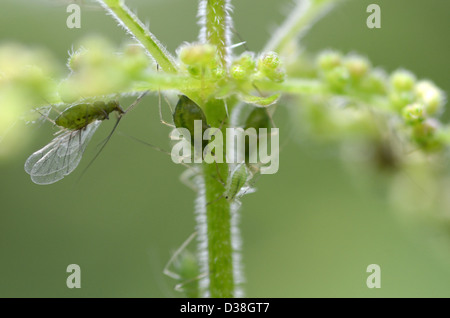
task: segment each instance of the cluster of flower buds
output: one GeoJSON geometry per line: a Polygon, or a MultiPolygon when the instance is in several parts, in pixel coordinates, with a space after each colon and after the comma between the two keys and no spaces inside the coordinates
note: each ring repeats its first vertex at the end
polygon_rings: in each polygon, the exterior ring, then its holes
{"type": "Polygon", "coordinates": [[[406,70],[398,70],[389,75],[379,69],[373,68],[368,60],[364,57],[354,54],[343,55],[335,51],[325,51],[317,57],[317,64],[318,76],[325,84],[331,94],[352,98],[371,107],[372,109],[387,112],[400,118],[405,129],[415,144],[425,151],[439,149],[447,142],[446,131],[437,119],[442,113],[445,102],[445,94],[433,82],[426,80],[417,80],[414,74],[406,70]]]}
{"type": "Polygon", "coordinates": [[[185,44],[178,51],[181,67],[191,76],[202,81],[206,92],[215,96],[227,96],[231,93],[237,93],[242,100],[249,103],[264,107],[271,105],[278,99],[279,95],[263,96],[259,96],[255,92],[255,82],[261,80],[266,80],[278,83],[283,81],[285,76],[285,72],[279,57],[276,53],[272,52],[264,53],[257,57],[251,52],[245,52],[231,61],[229,71],[221,64],[218,58],[217,49],[213,46],[209,44],[185,44]]]}
{"type": "Polygon", "coordinates": [[[59,93],[64,102],[70,103],[80,98],[80,96],[85,97],[105,95],[126,91],[130,84],[144,80],[146,74],[152,65],[150,58],[146,55],[145,51],[140,45],[126,45],[123,49],[119,50],[103,39],[93,38],[88,38],[82,42],[79,49],[71,54],[67,64],[71,72],[67,78],[60,84],[59,93]]]}

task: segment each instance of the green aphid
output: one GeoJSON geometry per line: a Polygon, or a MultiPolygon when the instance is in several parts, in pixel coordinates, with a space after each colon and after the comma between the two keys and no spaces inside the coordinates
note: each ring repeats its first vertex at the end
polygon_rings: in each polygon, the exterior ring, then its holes
{"type": "Polygon", "coordinates": [[[198,262],[194,253],[190,252],[187,248],[196,236],[198,234],[195,232],[175,251],[163,270],[164,274],[176,280],[177,282],[174,289],[179,292],[184,293],[184,296],[190,298],[196,298],[200,297],[199,284],[200,279],[206,276],[205,274],[200,274],[198,262]]]}
{"type": "Polygon", "coordinates": [[[78,104],[71,106],[63,111],[55,120],[55,124],[61,127],[71,130],[78,130],[84,128],[88,125],[96,120],[102,121],[109,118],[109,114],[114,111],[116,111],[120,114],[124,114],[124,111],[121,107],[117,101],[112,101],[106,102],[100,101],[96,101],[92,103],[86,103],[78,104]]]}
{"type": "MultiPolygon", "coordinates": [[[[173,119],[174,123],[177,128],[184,128],[188,130],[190,134],[191,138],[190,142],[194,147],[194,120],[202,120],[202,136],[209,127],[207,123],[206,117],[202,109],[193,101],[186,96],[185,95],[181,95],[173,114],[173,119]]],[[[207,139],[202,141],[203,150],[208,143],[207,139]]]]}
{"type": "Polygon", "coordinates": [[[195,255],[191,252],[185,249],[174,263],[174,272],[178,274],[177,285],[175,286],[175,290],[185,293],[185,297],[192,298],[197,298],[200,296],[199,287],[199,269],[197,259],[195,255]]]}
{"type": "Polygon", "coordinates": [[[71,106],[62,112],[55,120],[55,124],[62,128],[54,139],[44,147],[32,154],[25,163],[25,171],[30,175],[33,182],[41,185],[54,183],[60,180],[72,172],[79,164],[86,147],[103,120],[108,119],[109,114],[114,111],[118,111],[119,115],[113,129],[104,142],[97,154],[87,167],[95,160],[111,137],[123,115],[131,109],[144,97],[147,92],[145,92],[137,98],[133,104],[128,107],[126,112],[122,109],[117,101],[112,101],[108,102],[98,101],[91,103],[82,103],[71,106]]]}
{"type": "Polygon", "coordinates": [[[224,192],[223,196],[226,200],[230,202],[236,199],[236,198],[240,192],[247,182],[247,180],[249,175],[245,164],[239,164],[231,173],[230,178],[229,176],[229,181],[226,187],[226,191],[224,192]]]}

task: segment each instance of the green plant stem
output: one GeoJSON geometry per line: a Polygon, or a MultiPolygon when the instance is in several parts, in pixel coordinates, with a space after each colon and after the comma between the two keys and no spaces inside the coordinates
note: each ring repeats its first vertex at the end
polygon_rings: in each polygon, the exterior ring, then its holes
{"type": "MultiPolygon", "coordinates": [[[[206,227],[207,264],[201,264],[208,269],[209,284],[207,288],[209,296],[214,298],[233,297],[235,293],[235,284],[233,266],[233,256],[230,202],[223,198],[225,188],[221,181],[226,182],[229,168],[227,163],[213,164],[203,163],[203,183],[205,188],[203,201],[205,205],[206,227]]],[[[202,41],[217,46],[219,61],[224,68],[228,68],[229,56],[229,39],[231,19],[228,12],[229,0],[201,0],[200,5],[200,13],[202,20],[203,28],[201,32],[202,41]]],[[[222,122],[226,117],[224,101],[216,99],[203,102],[203,108],[209,125],[213,127],[220,127],[224,133],[229,122],[222,122]]]]}
{"type": "Polygon", "coordinates": [[[206,42],[217,47],[219,58],[219,60],[223,67],[227,67],[229,58],[229,47],[230,21],[229,13],[227,7],[229,0],[207,0],[206,2],[204,15],[205,21],[204,29],[206,42]]]}
{"type": "MultiPolygon", "coordinates": [[[[231,226],[231,215],[230,202],[223,198],[223,194],[225,190],[223,183],[227,181],[229,167],[227,163],[213,164],[203,163],[203,175],[205,188],[206,218],[206,224],[208,259],[209,286],[208,287],[209,295],[214,298],[233,297],[235,290],[235,284],[233,274],[233,256],[231,226]]],[[[223,122],[226,114],[223,100],[211,100],[202,105],[209,124],[214,127],[222,127],[222,132],[225,137],[227,121],[223,122]]]]}
{"type": "Polygon", "coordinates": [[[281,83],[276,83],[271,81],[263,80],[255,81],[255,85],[262,91],[274,92],[277,91],[297,95],[325,94],[329,92],[325,84],[318,80],[310,79],[301,79],[291,78],[281,83]]]}
{"type": "Polygon", "coordinates": [[[128,31],[142,44],[147,51],[164,71],[171,73],[177,73],[177,67],[172,56],[168,53],[159,41],[144,25],[134,13],[132,13],[122,0],[98,0],[101,5],[128,31]]]}
{"type": "Polygon", "coordinates": [[[203,174],[209,177],[205,177],[206,200],[207,204],[206,209],[206,220],[208,244],[208,251],[209,295],[214,298],[234,297],[233,260],[233,251],[231,241],[231,218],[230,203],[223,198],[218,199],[224,193],[224,187],[219,181],[211,177],[217,175],[218,171],[223,179],[228,173],[228,165],[224,163],[220,164],[211,164],[203,163],[203,174]]]}
{"type": "Polygon", "coordinates": [[[281,53],[289,46],[292,41],[296,40],[299,35],[304,32],[317,20],[329,11],[339,0],[310,0],[309,2],[301,0],[297,0],[297,4],[289,16],[273,35],[264,49],[264,51],[273,51],[281,53]]]}

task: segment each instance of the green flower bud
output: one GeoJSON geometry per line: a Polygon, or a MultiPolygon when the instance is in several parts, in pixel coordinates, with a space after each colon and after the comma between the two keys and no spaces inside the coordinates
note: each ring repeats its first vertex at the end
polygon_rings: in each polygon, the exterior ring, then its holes
{"type": "Polygon", "coordinates": [[[389,100],[391,104],[393,109],[400,112],[406,106],[413,103],[415,101],[415,97],[413,93],[411,92],[403,91],[405,92],[391,92],[389,95],[389,100]]]}
{"type": "Polygon", "coordinates": [[[217,51],[215,46],[208,44],[190,44],[182,47],[179,51],[179,55],[180,59],[184,64],[189,65],[207,65],[215,62],[216,56],[217,51]]]}
{"type": "Polygon", "coordinates": [[[414,74],[409,71],[405,70],[396,70],[390,77],[390,82],[394,90],[399,91],[411,91],[413,88],[416,81],[416,78],[414,74]]]}
{"type": "Polygon", "coordinates": [[[285,73],[284,69],[280,68],[277,68],[277,69],[270,73],[268,76],[272,81],[279,83],[283,82],[286,74],[285,73]]]}
{"type": "Polygon", "coordinates": [[[433,115],[441,111],[445,102],[445,95],[435,84],[430,81],[419,81],[414,88],[414,90],[418,99],[425,104],[427,113],[433,115]]]}
{"type": "Polygon", "coordinates": [[[77,51],[72,53],[69,58],[67,64],[67,65],[69,68],[71,70],[75,72],[80,71],[81,67],[82,68],[84,56],[82,56],[86,54],[86,51],[84,50],[79,50],[77,51]]]}
{"type": "Polygon", "coordinates": [[[212,69],[211,73],[212,73],[213,78],[217,80],[224,78],[226,75],[226,71],[222,67],[219,67],[212,69]]]}
{"type": "Polygon", "coordinates": [[[414,125],[423,122],[425,119],[425,109],[423,105],[418,103],[414,103],[409,105],[404,108],[403,109],[402,114],[404,119],[406,123],[410,125],[414,125]]]}
{"type": "Polygon", "coordinates": [[[344,65],[347,68],[349,73],[352,78],[357,80],[360,79],[365,76],[368,72],[371,66],[369,61],[365,58],[357,55],[351,55],[345,59],[344,65]]]}
{"type": "Polygon", "coordinates": [[[279,57],[277,53],[273,52],[268,52],[263,54],[260,58],[259,62],[259,66],[263,69],[269,69],[274,70],[278,68],[281,64],[280,58],[279,57]]]}
{"type": "Polygon", "coordinates": [[[350,79],[350,75],[348,69],[342,66],[339,66],[325,73],[325,79],[326,81],[332,89],[338,91],[342,91],[348,84],[350,79]]]}
{"type": "Polygon", "coordinates": [[[341,65],[342,61],[342,56],[339,52],[333,51],[325,51],[320,54],[317,60],[317,63],[320,69],[324,70],[322,71],[327,71],[331,70],[336,67],[341,65]]]}
{"type": "Polygon", "coordinates": [[[233,62],[233,64],[237,64],[240,65],[246,70],[250,72],[254,72],[256,68],[256,62],[253,54],[248,52],[244,52],[240,57],[233,62]]]}
{"type": "Polygon", "coordinates": [[[387,78],[386,74],[383,70],[379,69],[374,69],[361,79],[361,81],[359,85],[362,91],[363,91],[370,94],[376,94],[385,95],[387,91],[386,82],[386,78],[387,78]]]}
{"type": "Polygon", "coordinates": [[[273,52],[269,52],[264,54],[259,58],[258,65],[258,71],[265,76],[275,82],[282,82],[285,76],[285,72],[281,65],[281,61],[277,53],[273,52]]]}
{"type": "Polygon", "coordinates": [[[121,59],[121,67],[126,75],[131,79],[138,79],[146,68],[150,66],[150,60],[142,46],[138,45],[129,45],[124,49],[123,59],[121,59]]]}
{"type": "Polygon", "coordinates": [[[248,75],[244,68],[240,65],[233,65],[230,72],[231,76],[236,80],[241,81],[239,80],[244,80],[248,75]]]}
{"type": "Polygon", "coordinates": [[[415,126],[412,134],[413,140],[425,150],[436,150],[442,148],[442,144],[438,137],[437,139],[436,133],[440,126],[440,124],[436,119],[430,118],[415,126]]]}

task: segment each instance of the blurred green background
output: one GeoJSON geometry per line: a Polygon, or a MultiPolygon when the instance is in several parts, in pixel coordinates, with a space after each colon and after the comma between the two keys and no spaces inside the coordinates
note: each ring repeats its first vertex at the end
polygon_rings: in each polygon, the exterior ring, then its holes
{"type": "MultiPolygon", "coordinates": [[[[89,146],[80,167],[71,175],[52,186],[34,185],[23,169],[26,157],[52,140],[50,125],[30,130],[32,138],[23,141],[22,149],[14,155],[0,160],[0,297],[177,297],[171,280],[163,276],[162,271],[171,254],[194,230],[193,202],[195,194],[177,180],[183,168],[173,164],[168,156],[117,134],[80,182],[76,182],[80,172],[95,153],[95,146],[110,132],[113,122],[102,124],[89,146]],[[81,266],[81,289],[68,289],[66,267],[73,263],[81,266]]],[[[308,144],[298,140],[282,149],[279,173],[258,179],[259,192],[244,197],[241,221],[246,296],[252,297],[450,297],[450,251],[433,243],[432,236],[442,235],[431,227],[407,226],[377,189],[387,187],[388,180],[363,174],[359,176],[365,182],[357,182],[336,154],[317,145],[312,152],[308,144]],[[381,265],[382,289],[368,289],[366,267],[373,263],[381,265]]],[[[450,44],[448,40],[450,2],[441,0],[357,0],[346,2],[317,24],[304,39],[304,44],[312,53],[327,48],[359,52],[368,56],[374,64],[391,71],[399,67],[410,69],[420,78],[430,78],[446,92],[450,92],[449,63],[450,44]],[[382,11],[382,29],[372,31],[366,27],[366,6],[378,2],[382,11]]],[[[99,34],[118,44],[126,39],[125,32],[101,11],[82,9],[82,29],[67,29],[66,24],[66,5],[46,5],[53,2],[2,0],[0,6],[0,43],[13,41],[48,49],[64,64],[71,46],[87,34],[99,34]]],[[[197,1],[175,0],[133,1],[129,3],[172,53],[184,41],[195,41],[199,32],[196,23],[197,1]]],[[[254,0],[234,1],[234,25],[251,50],[259,51],[284,16],[283,10],[290,1],[254,0]]],[[[158,122],[157,96],[150,96],[121,122],[119,130],[169,149],[167,138],[169,130],[158,122]]],[[[291,131],[291,122],[283,119],[286,112],[282,110],[276,120],[281,133],[291,131]]]]}

